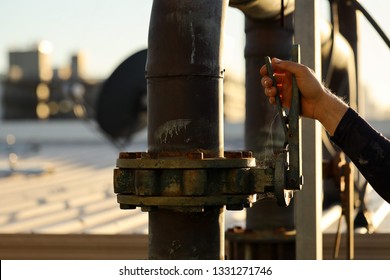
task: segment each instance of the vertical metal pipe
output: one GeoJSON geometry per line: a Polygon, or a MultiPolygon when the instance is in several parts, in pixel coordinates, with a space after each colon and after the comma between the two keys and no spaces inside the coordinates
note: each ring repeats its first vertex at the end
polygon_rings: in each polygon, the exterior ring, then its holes
{"type": "Polygon", "coordinates": [[[224,259],[224,212],[223,208],[212,207],[201,213],[189,212],[179,212],[169,209],[160,209],[156,211],[149,212],[149,259],[158,259],[162,260],[167,259],[224,259]]]}
{"type": "MultiPolygon", "coordinates": [[[[278,122],[280,118],[276,118],[276,112],[274,108],[270,106],[265,96],[260,92],[262,87],[260,81],[259,69],[264,63],[264,56],[277,57],[284,59],[290,59],[293,40],[292,13],[284,18],[282,27],[281,19],[254,20],[247,16],[245,20],[246,44],[245,48],[246,68],[246,109],[245,132],[245,148],[254,151],[255,155],[258,160],[264,160],[267,155],[271,155],[273,150],[283,146],[284,138],[282,128],[278,122]]],[[[292,204],[287,208],[282,208],[276,205],[275,201],[262,201],[257,203],[251,208],[247,210],[247,214],[246,227],[250,230],[273,230],[281,228],[288,229],[294,229],[294,214],[292,204]]]]}
{"type": "Polygon", "coordinates": [[[178,152],[199,151],[204,152],[206,157],[223,156],[223,109],[222,105],[223,89],[223,69],[221,65],[222,56],[223,30],[223,23],[228,0],[199,1],[181,0],[161,0],[153,2],[149,32],[149,39],[147,63],[148,119],[148,144],[149,152],[178,152]]]}
{"type": "MultiPolygon", "coordinates": [[[[221,65],[224,22],[228,0],[159,0],[153,2],[149,31],[149,38],[147,64],[148,126],[148,152],[175,156],[179,156],[189,152],[203,152],[205,157],[222,157],[224,152],[223,141],[223,69],[221,65]]],[[[224,216],[223,207],[210,207],[201,212],[184,212],[177,209],[160,209],[149,212],[149,259],[224,259],[224,216]]]]}

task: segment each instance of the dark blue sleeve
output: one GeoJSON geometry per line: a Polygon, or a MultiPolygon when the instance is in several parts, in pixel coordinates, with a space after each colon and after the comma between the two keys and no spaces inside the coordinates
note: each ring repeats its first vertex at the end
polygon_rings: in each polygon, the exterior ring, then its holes
{"type": "Polygon", "coordinates": [[[390,203],[390,181],[388,176],[390,173],[390,141],[372,127],[353,110],[349,108],[337,127],[333,137],[331,137],[331,140],[340,147],[343,151],[351,160],[370,184],[381,197],[390,203]]]}

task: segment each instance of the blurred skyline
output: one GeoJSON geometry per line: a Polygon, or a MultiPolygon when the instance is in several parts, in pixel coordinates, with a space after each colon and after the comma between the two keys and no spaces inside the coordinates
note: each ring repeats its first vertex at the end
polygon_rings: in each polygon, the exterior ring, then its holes
{"type": "MultiPolygon", "coordinates": [[[[69,65],[70,55],[82,50],[86,55],[86,73],[92,78],[107,78],[118,65],[130,55],[139,50],[147,47],[148,29],[152,0],[137,1],[133,0],[85,0],[81,1],[71,0],[66,1],[52,0],[20,0],[6,1],[2,0],[0,4],[0,74],[6,74],[8,70],[8,52],[12,50],[21,50],[28,49],[42,40],[47,40],[53,44],[52,60],[53,68],[69,65]]],[[[366,20],[362,16],[360,37],[361,75],[362,81],[372,94],[372,98],[384,107],[390,107],[390,93],[386,82],[389,76],[388,71],[385,67],[390,61],[390,51],[366,20]]],[[[227,12],[224,57],[224,66],[228,74],[243,78],[245,73],[244,56],[245,35],[244,30],[244,16],[240,10],[229,7],[227,12]]],[[[360,1],[389,37],[390,31],[390,24],[388,12],[390,7],[390,1],[386,0],[373,1],[365,0],[360,1]]]]}
{"type": "MultiPolygon", "coordinates": [[[[108,77],[117,66],[130,55],[147,47],[147,42],[150,14],[153,1],[149,0],[138,1],[132,0],[118,0],[114,1],[102,0],[65,1],[51,0],[21,1],[0,1],[0,39],[0,73],[6,73],[8,69],[8,50],[14,50],[27,49],[42,40],[46,40],[52,43],[53,47],[52,58],[54,67],[58,67],[69,63],[70,55],[78,51],[83,51],[86,55],[86,72],[93,77],[102,78],[108,77]]],[[[241,11],[229,7],[226,24],[226,43],[229,47],[224,49],[226,54],[230,53],[228,60],[232,59],[242,67],[238,72],[243,72],[244,24],[244,17],[241,11]]]]}

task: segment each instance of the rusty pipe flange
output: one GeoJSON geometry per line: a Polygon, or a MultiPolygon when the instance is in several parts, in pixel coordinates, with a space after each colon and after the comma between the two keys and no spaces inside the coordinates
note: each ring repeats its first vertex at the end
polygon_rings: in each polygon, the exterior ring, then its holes
{"type": "Polygon", "coordinates": [[[241,210],[245,207],[250,207],[253,202],[265,199],[276,199],[279,205],[288,206],[294,192],[285,189],[286,179],[286,152],[278,153],[268,164],[263,163],[257,166],[251,152],[241,151],[225,152],[225,158],[203,158],[203,153],[189,153],[181,156],[163,153],[121,153],[118,162],[118,168],[114,170],[114,191],[118,196],[118,202],[122,209],[133,209],[140,206],[143,211],[150,211],[159,207],[169,208],[173,207],[181,211],[203,211],[204,207],[226,205],[227,210],[241,210]]]}
{"type": "Polygon", "coordinates": [[[231,168],[227,169],[223,168],[215,169],[127,169],[121,168],[114,170],[114,192],[118,194],[125,194],[143,196],[196,196],[219,195],[224,194],[235,195],[256,193],[260,188],[265,188],[264,184],[260,185],[253,182],[254,178],[258,178],[250,168],[231,168]]]}
{"type": "Polygon", "coordinates": [[[144,153],[121,153],[117,163],[118,168],[114,170],[114,192],[120,194],[125,194],[147,196],[198,196],[222,194],[248,194],[253,193],[248,189],[250,177],[248,170],[256,165],[255,160],[250,152],[225,152],[225,158],[209,158],[203,159],[203,153],[192,153],[188,156],[184,157],[164,157],[167,155],[144,153]]]}
{"type": "Polygon", "coordinates": [[[228,210],[240,210],[251,205],[256,199],[253,189],[253,174],[249,171],[256,166],[256,161],[251,152],[243,151],[229,151],[224,153],[225,158],[203,158],[203,153],[189,153],[181,156],[170,153],[121,153],[117,162],[117,167],[114,171],[114,192],[118,194],[118,201],[122,209],[133,209],[140,206],[142,210],[149,211],[157,207],[169,207],[184,208],[188,211],[199,211],[208,206],[226,206],[228,210]]]}

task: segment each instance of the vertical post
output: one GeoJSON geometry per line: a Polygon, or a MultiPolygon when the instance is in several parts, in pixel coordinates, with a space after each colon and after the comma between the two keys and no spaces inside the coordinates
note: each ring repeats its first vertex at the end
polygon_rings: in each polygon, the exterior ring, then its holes
{"type": "Polygon", "coordinates": [[[345,204],[346,212],[345,210],[347,229],[347,259],[351,260],[354,259],[354,169],[352,163],[348,162],[345,166],[345,204]]]}
{"type": "MultiPolygon", "coordinates": [[[[302,124],[302,165],[303,175],[305,179],[304,185],[302,190],[296,193],[295,206],[296,238],[296,259],[322,259],[322,233],[321,229],[322,205],[322,147],[321,143],[322,127],[317,121],[303,119],[302,124]]],[[[320,35],[319,28],[319,0],[297,0],[295,3],[295,41],[301,45],[301,62],[313,69],[319,78],[321,77],[320,35]]]]}

